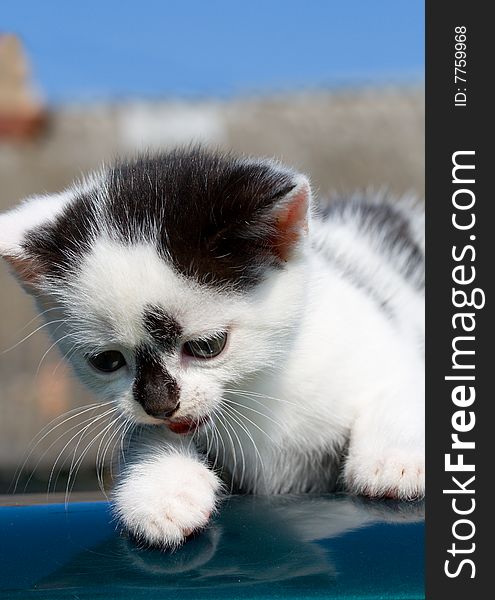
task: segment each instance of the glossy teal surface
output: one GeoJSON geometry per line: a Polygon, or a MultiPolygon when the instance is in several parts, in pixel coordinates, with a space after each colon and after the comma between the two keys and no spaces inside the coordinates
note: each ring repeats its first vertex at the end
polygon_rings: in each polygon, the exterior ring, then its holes
{"type": "Polygon", "coordinates": [[[189,541],[179,551],[166,553],[138,548],[115,528],[107,503],[87,503],[25,507],[0,507],[0,598],[134,599],[265,598],[423,599],[423,509],[422,505],[387,502],[365,502],[343,496],[316,497],[272,498],[234,497],[226,501],[209,529],[189,541]]]}

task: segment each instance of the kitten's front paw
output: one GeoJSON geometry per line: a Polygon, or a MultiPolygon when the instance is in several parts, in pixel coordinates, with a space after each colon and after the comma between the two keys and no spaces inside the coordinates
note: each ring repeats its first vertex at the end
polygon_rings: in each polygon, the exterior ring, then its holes
{"type": "Polygon", "coordinates": [[[129,467],[124,479],[117,487],[114,494],[114,507],[119,518],[124,525],[134,536],[150,545],[164,547],[177,547],[191,533],[204,527],[207,523],[215,507],[216,501],[216,493],[220,486],[220,480],[206,466],[194,459],[176,454],[165,456],[129,467]]]}
{"type": "Polygon", "coordinates": [[[419,499],[425,496],[425,461],[424,454],[410,453],[399,450],[390,449],[377,455],[351,452],[344,467],[344,479],[347,490],[354,493],[371,497],[380,497],[395,498],[405,500],[419,499]]]}

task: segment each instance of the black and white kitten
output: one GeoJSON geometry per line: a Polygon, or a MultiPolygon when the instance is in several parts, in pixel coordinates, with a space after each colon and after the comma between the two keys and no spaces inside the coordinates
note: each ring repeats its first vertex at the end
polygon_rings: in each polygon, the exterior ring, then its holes
{"type": "Polygon", "coordinates": [[[9,263],[25,288],[34,295],[41,310],[59,309],[56,339],[82,380],[101,398],[114,402],[126,419],[142,425],[134,436],[132,458],[127,460],[114,491],[114,508],[129,531],[148,542],[165,546],[175,545],[208,522],[224,480],[236,490],[260,494],[332,491],[338,481],[351,493],[408,499],[424,496],[424,340],[423,223],[421,213],[405,205],[351,200],[328,205],[319,211],[314,207],[307,178],[275,162],[233,157],[196,148],[143,157],[106,168],[58,195],[35,197],[0,217],[0,253],[9,263]]]}

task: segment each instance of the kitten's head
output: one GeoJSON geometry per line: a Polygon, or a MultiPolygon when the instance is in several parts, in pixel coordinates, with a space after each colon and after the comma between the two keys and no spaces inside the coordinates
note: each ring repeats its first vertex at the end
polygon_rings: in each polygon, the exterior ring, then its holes
{"type": "Polygon", "coordinates": [[[168,423],[172,430],[180,433],[208,418],[221,401],[222,395],[228,387],[277,365],[290,345],[291,331],[297,326],[304,286],[304,253],[310,192],[307,178],[270,161],[238,158],[197,149],[143,157],[107,168],[60,194],[32,198],[0,217],[0,251],[26,290],[32,293],[49,321],[52,334],[82,380],[102,398],[116,401],[125,415],[140,423],[168,423]]]}

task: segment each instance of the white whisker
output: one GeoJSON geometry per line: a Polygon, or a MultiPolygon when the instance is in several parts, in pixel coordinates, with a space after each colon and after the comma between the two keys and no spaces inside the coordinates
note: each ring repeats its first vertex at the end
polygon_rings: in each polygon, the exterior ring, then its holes
{"type": "MultiPolygon", "coordinates": [[[[110,473],[110,477],[113,483],[115,478],[113,473],[114,457],[115,451],[119,445],[119,451],[117,454],[117,458],[119,469],[120,467],[120,453],[123,448],[123,441],[126,435],[133,423],[122,417],[123,421],[123,425],[118,429],[119,436],[112,436],[116,438],[115,439],[110,456],[109,463],[110,473]]],[[[103,463],[105,460],[105,455],[108,451],[109,447],[108,447],[103,457],[103,463]]]]}
{"type": "Polygon", "coordinates": [[[299,410],[299,404],[280,398],[248,390],[234,389],[225,389],[225,391],[229,393],[241,395],[245,395],[251,397],[261,398],[278,401],[278,402],[285,403],[298,408],[299,410]]]}
{"type": "Polygon", "coordinates": [[[56,466],[62,455],[67,448],[78,435],[84,436],[89,427],[95,423],[98,425],[100,420],[117,410],[117,408],[115,407],[96,417],[96,418],[83,428],[83,430],[71,437],[69,441],[67,442],[59,453],[57,458],[54,463],[50,473],[47,489],[47,493],[51,492],[50,491],[51,484],[56,466]]]}
{"type": "Polygon", "coordinates": [[[257,410],[244,404],[236,402],[229,398],[224,397],[223,400],[226,403],[240,407],[245,408],[243,409],[249,410],[257,414],[270,421],[279,427],[284,430],[282,424],[264,413],[257,410]]]}
{"type": "MultiPolygon", "coordinates": [[[[223,415],[219,412],[217,415],[230,441],[232,449],[233,467],[231,477],[232,478],[231,483],[230,493],[232,494],[235,477],[237,466],[237,455],[234,443],[229,431],[227,427],[227,422],[223,415]]],[[[225,454],[223,457],[223,464],[225,464],[225,454]]]]}
{"type": "MultiPolygon", "coordinates": [[[[252,444],[260,462],[262,475],[264,476],[265,469],[264,468],[264,464],[262,458],[255,441],[251,433],[247,427],[238,419],[233,411],[234,411],[233,407],[229,407],[224,405],[223,409],[230,413],[230,417],[241,427],[248,437],[252,444]]],[[[267,435],[260,427],[258,429],[267,435]]]]}
{"type": "Polygon", "coordinates": [[[79,470],[86,455],[89,451],[93,444],[97,441],[99,437],[107,431],[108,424],[95,435],[93,439],[90,440],[85,449],[80,456],[76,462],[75,467],[72,485],[70,487],[68,494],[66,498],[66,504],[65,502],[66,508],[70,498],[79,470]]]}
{"type": "MultiPolygon", "coordinates": [[[[29,451],[24,461],[15,474],[15,482],[13,492],[15,494],[20,477],[28,461],[33,453],[42,441],[57,429],[71,420],[80,416],[85,413],[96,410],[101,406],[105,406],[113,402],[102,403],[96,403],[79,408],[73,409],[54,419],[38,433],[32,441],[30,445],[29,451]],[[76,412],[65,419],[53,427],[49,427],[63,416],[76,412]],[[48,427],[49,429],[43,434],[48,427]]],[[[52,442],[46,450],[42,453],[25,485],[24,490],[26,488],[41,461],[48,451],[61,439],[66,435],[75,429],[80,427],[89,421],[93,420],[94,416],[93,416],[78,423],[62,433],[56,440],[52,442]]]]}
{"type": "Polygon", "coordinates": [[[2,351],[0,354],[5,354],[13,350],[29,339],[39,331],[48,326],[58,323],[63,323],[67,322],[67,319],[59,319],[61,320],[50,321],[43,324],[38,327],[32,332],[16,343],[10,347],[2,351]]]}
{"type": "Polygon", "coordinates": [[[224,408],[227,408],[235,414],[244,419],[251,424],[262,433],[275,445],[277,445],[276,441],[263,429],[256,423],[250,419],[245,415],[238,410],[233,406],[226,404],[224,404],[224,408]]]}
{"type": "Polygon", "coordinates": [[[50,346],[45,352],[42,357],[38,365],[35,378],[36,377],[37,378],[39,374],[42,364],[45,358],[54,347],[62,341],[68,337],[69,337],[73,334],[72,333],[68,333],[63,336],[55,341],[50,346]]]}
{"type": "MultiPolygon", "coordinates": [[[[240,453],[241,451],[241,456],[242,466],[241,475],[238,486],[242,489],[245,477],[246,471],[246,463],[244,451],[242,443],[233,424],[228,421],[227,415],[225,415],[225,419],[226,425],[230,426],[230,428],[236,439],[239,445],[240,453]]],[[[232,485],[231,487],[231,494],[232,492],[232,485]]],[[[233,480],[232,483],[233,485],[233,480]]]]}
{"type": "Polygon", "coordinates": [[[117,416],[113,418],[105,429],[105,433],[101,438],[96,452],[95,461],[95,467],[98,485],[103,494],[106,496],[106,492],[104,488],[104,462],[106,449],[108,448],[107,444],[111,443],[114,436],[119,430],[120,426],[115,427],[122,417],[119,413],[117,416]],[[105,440],[107,433],[110,433],[109,439],[105,440]],[[116,429],[111,433],[113,426],[116,429]]]}
{"type": "MultiPolygon", "coordinates": [[[[113,473],[112,466],[113,454],[115,450],[115,446],[119,441],[118,436],[127,425],[127,422],[120,414],[111,426],[115,426],[115,430],[109,437],[105,445],[100,461],[100,474],[98,478],[102,485],[102,493],[108,498],[104,484],[104,473],[106,456],[113,440],[115,440],[109,463],[111,480],[113,480],[113,473]],[[122,419],[121,423],[117,424],[119,419],[122,419]]],[[[98,455],[96,459],[97,472],[98,474],[98,455]]]]}
{"type": "Polygon", "coordinates": [[[132,434],[135,429],[137,425],[133,421],[129,421],[128,427],[126,429],[121,437],[120,441],[119,464],[120,467],[120,457],[122,457],[122,460],[125,465],[126,463],[124,448],[124,443],[125,439],[129,434],[129,441],[131,438],[132,434]]]}

